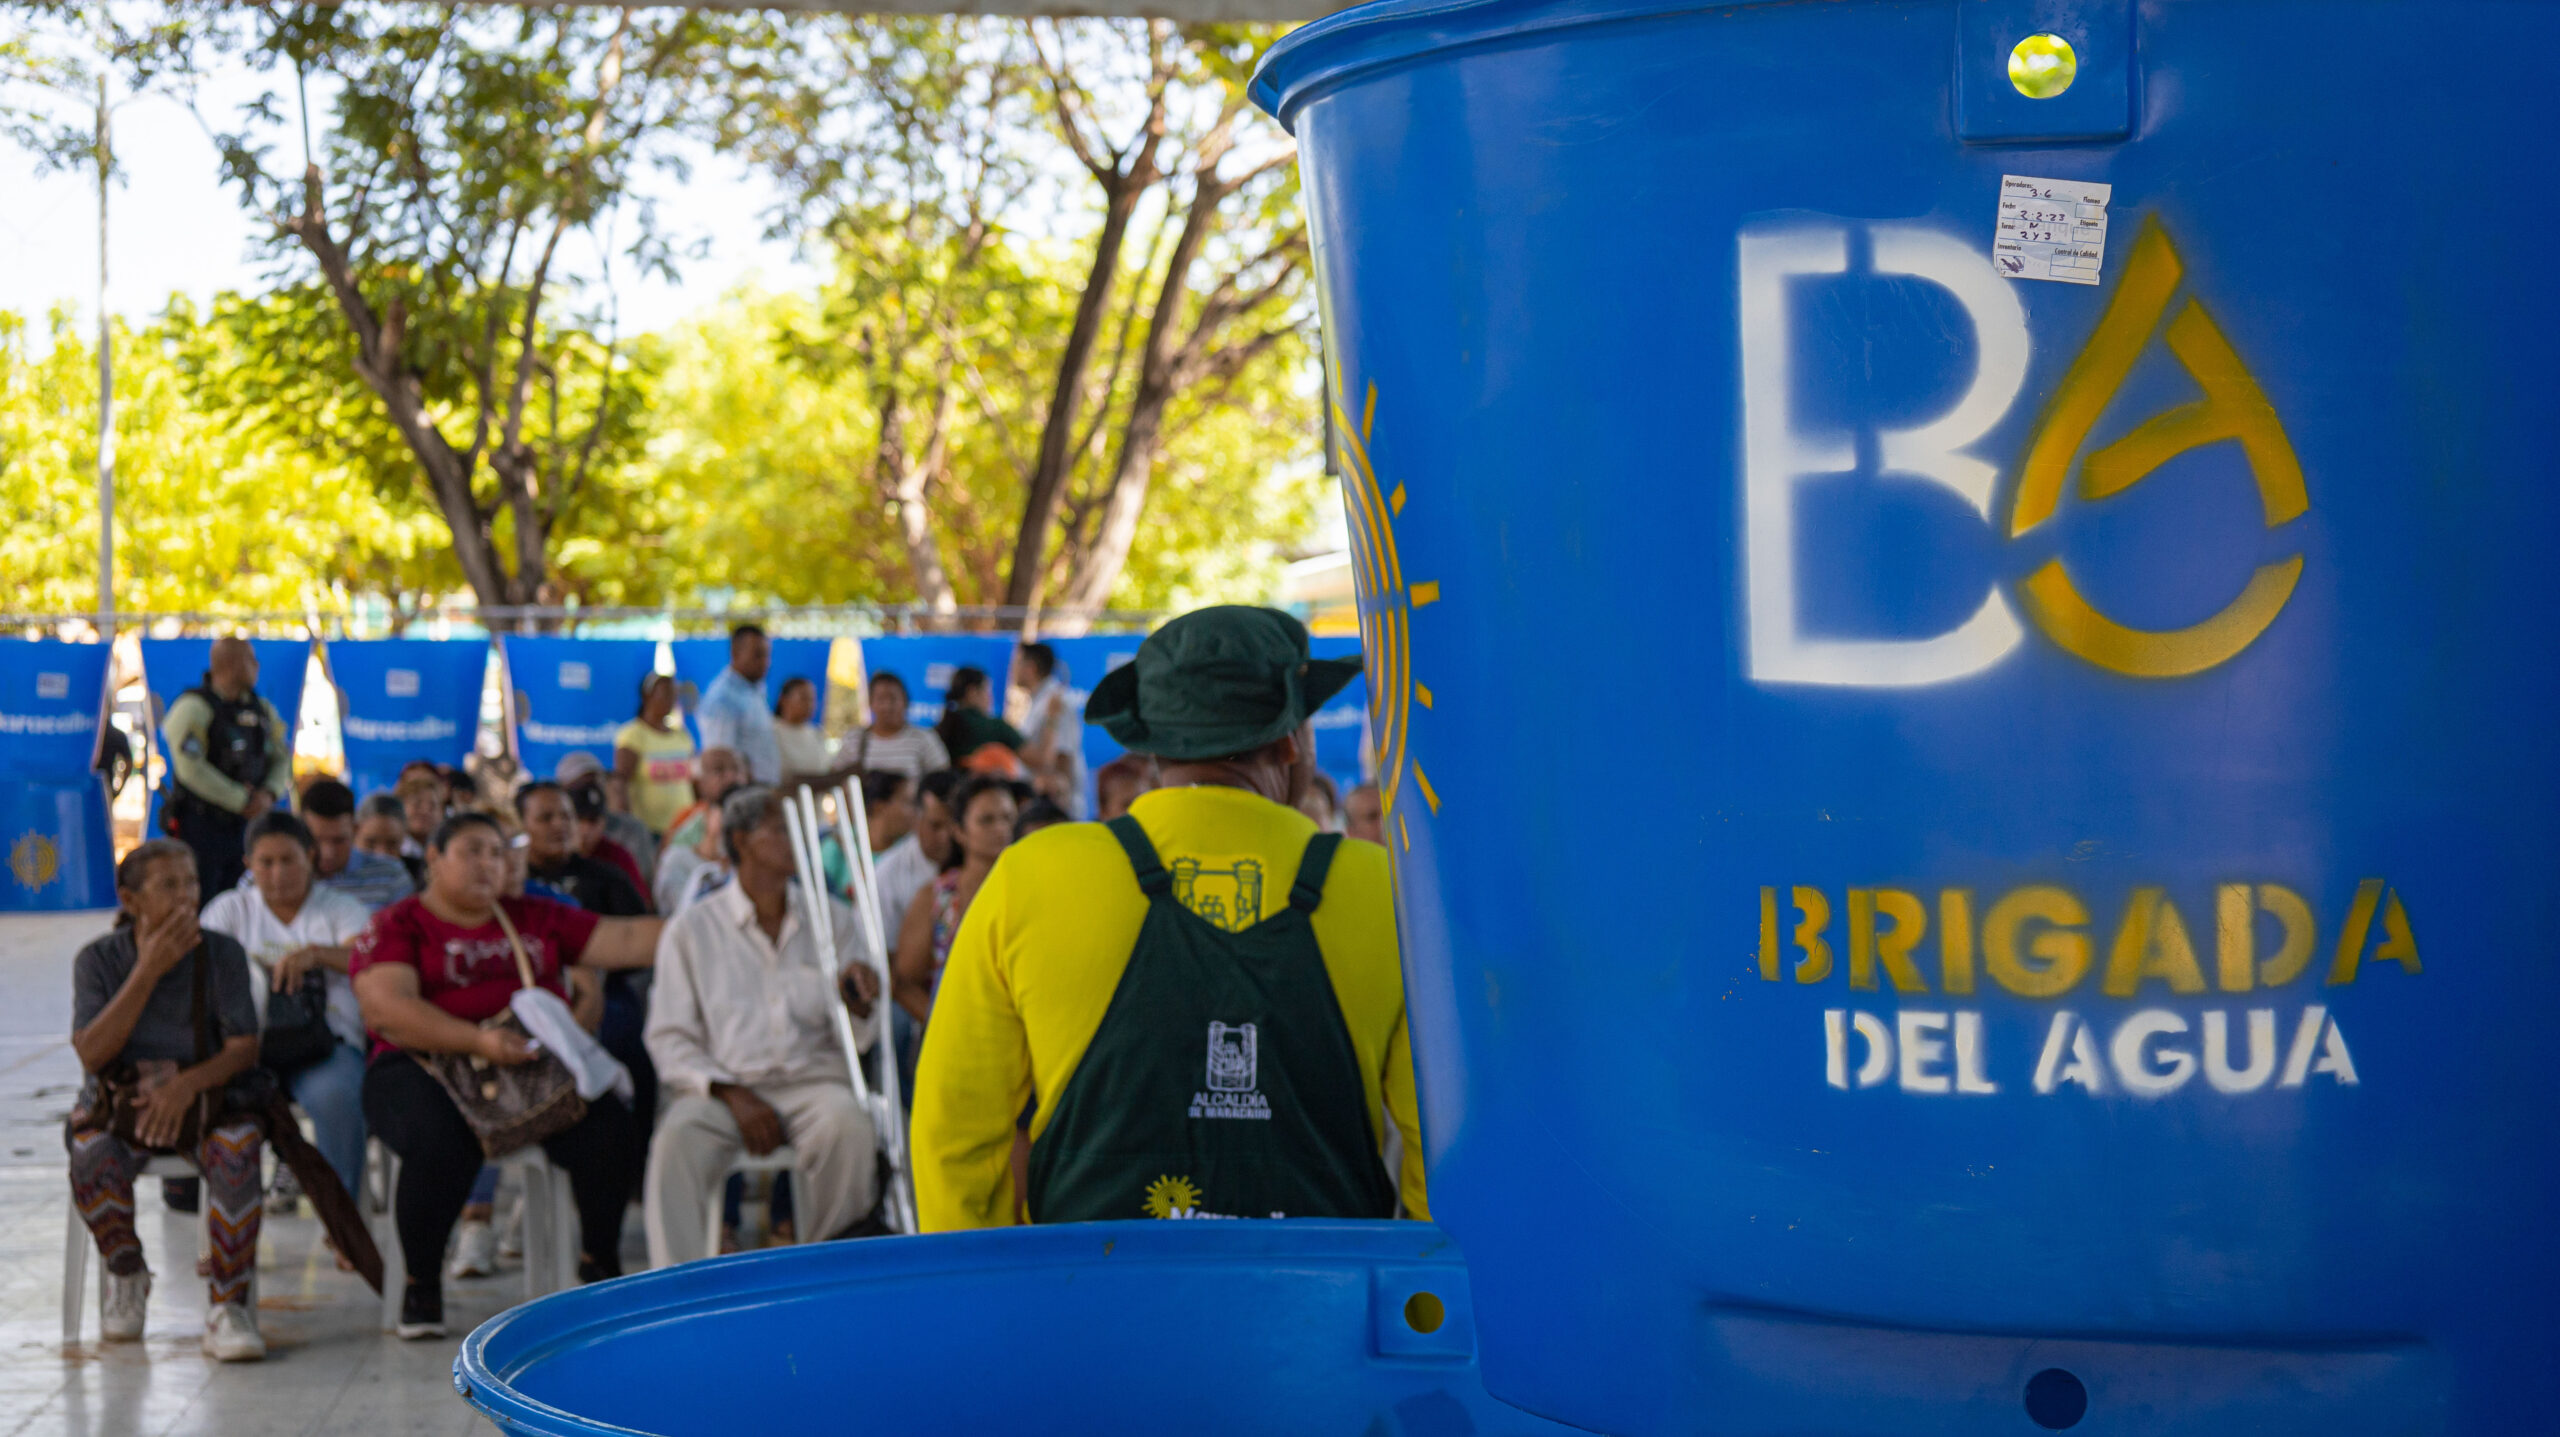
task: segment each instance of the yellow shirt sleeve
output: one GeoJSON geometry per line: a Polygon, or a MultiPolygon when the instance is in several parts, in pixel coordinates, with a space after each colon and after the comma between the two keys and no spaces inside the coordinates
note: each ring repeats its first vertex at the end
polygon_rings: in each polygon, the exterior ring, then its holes
{"type": "Polygon", "coordinates": [[[1030,1099],[1032,1084],[1027,1032],[996,960],[997,915],[1006,907],[1009,867],[1001,861],[983,885],[953,939],[919,1059],[910,1143],[920,1225],[927,1232],[1011,1225],[1015,1220],[1011,1157],[1015,1117],[1030,1099]]]}

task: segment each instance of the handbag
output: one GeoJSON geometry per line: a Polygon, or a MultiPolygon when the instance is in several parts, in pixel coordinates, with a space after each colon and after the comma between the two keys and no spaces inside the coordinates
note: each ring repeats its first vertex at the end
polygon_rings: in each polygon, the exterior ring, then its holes
{"type": "MultiPolygon", "coordinates": [[[[495,1065],[479,1055],[454,1053],[412,1054],[444,1087],[492,1160],[571,1128],[585,1117],[587,1103],[578,1094],[574,1077],[560,1058],[545,1049],[525,1064],[495,1065]]],[[[509,917],[501,906],[495,913],[512,949],[523,988],[537,987],[532,965],[509,917]]],[[[529,1042],[532,1037],[510,1008],[482,1021],[480,1028],[508,1031],[529,1042]]]]}
{"type": "Polygon", "coordinates": [[[338,1041],[327,1021],[327,990],[323,974],[309,971],[291,990],[271,993],[266,1006],[265,1024],[260,1035],[260,1066],[285,1075],[329,1057],[338,1041]]]}
{"type": "MultiPolygon", "coordinates": [[[[139,1133],[147,1095],[137,1064],[119,1061],[98,1074],[99,1106],[108,1132],[136,1150],[193,1153],[217,1118],[226,1113],[260,1111],[273,1089],[273,1076],[256,1067],[234,1077],[223,1088],[199,1094],[182,1119],[178,1134],[164,1145],[146,1144],[139,1133]]],[[[191,1021],[194,1035],[194,1056],[189,1066],[201,1064],[213,1056],[216,1048],[208,992],[211,946],[201,942],[192,955],[191,1021]]]]}

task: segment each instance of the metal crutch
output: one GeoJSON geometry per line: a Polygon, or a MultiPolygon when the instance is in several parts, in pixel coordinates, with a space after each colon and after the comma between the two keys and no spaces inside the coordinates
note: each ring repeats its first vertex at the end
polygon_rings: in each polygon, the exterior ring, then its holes
{"type": "Polygon", "coordinates": [[[845,1054],[855,1096],[868,1107],[877,1107],[863,1069],[859,1041],[850,1017],[836,991],[837,975],[830,964],[835,945],[822,861],[816,843],[814,801],[804,810],[805,790],[784,796],[786,827],[792,843],[805,924],[809,927],[817,962],[823,973],[831,1000],[828,1005],[837,1039],[845,1054]]]}
{"type": "MultiPolygon", "coordinates": [[[[882,1002],[893,1002],[893,986],[868,833],[867,809],[858,780],[848,780],[836,788],[836,821],[839,841],[848,857],[854,887],[854,908],[865,940],[864,955],[878,973],[882,1002]]],[[[881,1080],[883,1118],[876,1127],[891,1168],[891,1222],[904,1232],[919,1232],[908,1153],[904,1100],[894,1043],[884,1043],[881,1080]]],[[[892,1031],[894,1015],[884,1015],[884,1034],[892,1031]]]]}

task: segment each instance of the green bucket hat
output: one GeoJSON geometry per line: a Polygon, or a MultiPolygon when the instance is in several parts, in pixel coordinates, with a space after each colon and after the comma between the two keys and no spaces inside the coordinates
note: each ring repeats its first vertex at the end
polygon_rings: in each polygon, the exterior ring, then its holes
{"type": "Polygon", "coordinates": [[[1305,625],[1284,611],[1229,604],[1201,609],[1174,619],[1143,641],[1133,661],[1105,675],[1092,691],[1084,715],[1127,749],[1176,761],[1210,759],[1249,752],[1294,731],[1362,671],[1360,657],[1311,658],[1305,625]]]}

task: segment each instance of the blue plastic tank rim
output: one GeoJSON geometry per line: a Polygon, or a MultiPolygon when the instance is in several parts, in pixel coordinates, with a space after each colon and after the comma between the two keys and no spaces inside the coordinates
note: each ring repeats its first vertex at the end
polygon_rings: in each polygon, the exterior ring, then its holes
{"type": "Polygon", "coordinates": [[[1679,14],[1729,13],[1790,2],[1786,0],[1745,0],[1741,4],[1700,5],[1671,0],[1371,0],[1307,24],[1279,40],[1269,49],[1248,87],[1252,101],[1293,131],[1297,110],[1323,90],[1360,75],[1425,56],[1562,29],[1679,14]]]}
{"type": "Polygon", "coordinates": [[[640,1326],[715,1318],[719,1312],[830,1288],[858,1288],[882,1281],[944,1273],[1029,1272],[1110,1261],[1142,1269],[1258,1263],[1281,1267],[1303,1264],[1464,1270],[1458,1251],[1441,1229],[1421,1222],[1307,1220],[1270,1223],[1168,1223],[1144,1220],[1018,1228],[776,1249],[719,1257],[559,1292],[502,1312],[465,1336],[451,1369],[455,1393],[508,1432],[553,1437],[649,1435],[567,1411],[524,1394],[515,1383],[545,1365],[640,1326]]]}

